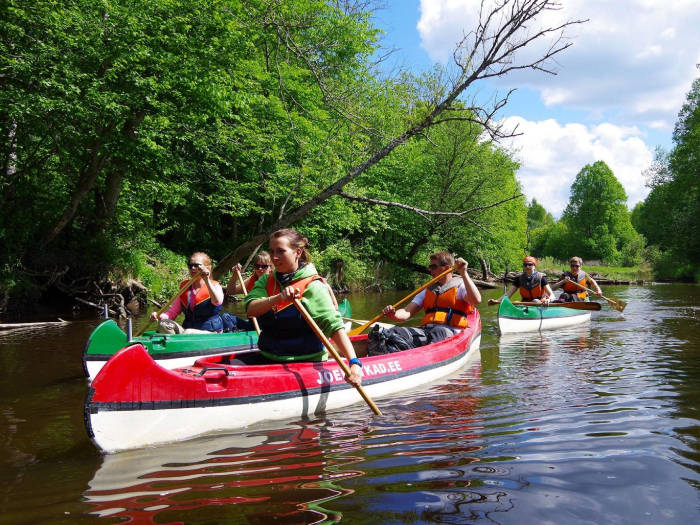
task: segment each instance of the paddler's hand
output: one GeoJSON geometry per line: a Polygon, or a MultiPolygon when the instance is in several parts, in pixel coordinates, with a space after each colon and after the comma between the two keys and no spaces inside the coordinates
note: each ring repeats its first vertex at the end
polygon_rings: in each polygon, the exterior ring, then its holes
{"type": "Polygon", "coordinates": [[[232,267],[232,271],[235,275],[236,272],[240,272],[242,271],[242,267],[240,263],[238,263],[232,267]]]}
{"type": "Polygon", "coordinates": [[[499,304],[500,302],[499,300],[493,299],[489,299],[488,301],[488,305],[492,305],[499,304]]]}
{"type": "Polygon", "coordinates": [[[390,319],[394,319],[395,317],[395,309],[393,305],[386,305],[382,311],[382,312],[384,316],[390,319]]]}
{"type": "Polygon", "coordinates": [[[362,369],[358,364],[353,364],[350,368],[350,375],[346,376],[345,380],[350,384],[354,386],[358,386],[361,385],[362,379],[362,369]]]}
{"type": "Polygon", "coordinates": [[[458,273],[463,277],[467,271],[468,266],[468,262],[464,259],[460,257],[455,260],[455,265],[458,273]]]}
{"type": "Polygon", "coordinates": [[[279,295],[283,301],[291,301],[296,298],[299,299],[301,296],[299,290],[293,286],[286,286],[279,295]]]}

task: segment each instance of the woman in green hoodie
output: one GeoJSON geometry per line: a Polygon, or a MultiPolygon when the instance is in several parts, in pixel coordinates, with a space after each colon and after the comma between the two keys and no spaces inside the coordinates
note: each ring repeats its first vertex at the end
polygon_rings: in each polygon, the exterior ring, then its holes
{"type": "Polygon", "coordinates": [[[257,317],[262,331],[258,341],[258,347],[267,359],[277,362],[304,361],[325,361],[328,355],[322,343],[294,306],[293,299],[298,298],[324,334],[332,340],[348,359],[351,374],[347,379],[351,384],[360,384],[362,376],[360,362],[345,331],[341,315],[334,306],[327,286],[316,272],[308,251],[308,240],[293,229],[282,229],[273,233],[270,238],[270,252],[275,271],[260,277],[244,301],[248,317],[257,317]]]}

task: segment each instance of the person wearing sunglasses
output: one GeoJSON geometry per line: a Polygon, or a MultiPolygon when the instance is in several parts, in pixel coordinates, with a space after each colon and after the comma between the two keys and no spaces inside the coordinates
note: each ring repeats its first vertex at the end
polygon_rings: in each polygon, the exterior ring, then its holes
{"type": "MultiPolygon", "coordinates": [[[[200,271],[200,277],[187,290],[183,291],[168,311],[160,315],[158,332],[170,333],[222,332],[224,327],[222,318],[219,314],[222,308],[224,297],[223,289],[219,283],[211,279],[211,259],[205,252],[195,252],[189,258],[187,265],[191,279],[183,280],[180,284],[181,288],[200,271]],[[181,326],[174,321],[183,312],[184,320],[181,326]]],[[[153,312],[150,318],[155,320],[157,312],[153,312]]]]}
{"type": "MultiPolygon", "coordinates": [[[[548,283],[546,274],[537,271],[536,267],[538,260],[533,256],[526,256],[523,260],[523,271],[514,282],[506,293],[506,296],[510,298],[516,291],[519,291],[523,301],[548,304],[554,296],[552,289],[548,283]]],[[[502,299],[489,299],[488,304],[490,305],[499,304],[502,299]]]]}
{"type": "MultiPolygon", "coordinates": [[[[272,270],[272,261],[269,253],[265,251],[260,251],[256,256],[254,261],[253,272],[245,281],[245,288],[248,293],[252,289],[256,281],[263,275],[270,273],[272,270]]],[[[241,264],[236,264],[233,268],[232,276],[226,288],[226,295],[234,295],[244,293],[241,284],[237,278],[236,271],[240,272],[242,268],[241,264]]]]}
{"type": "Polygon", "coordinates": [[[592,277],[582,270],[582,258],[575,256],[570,259],[570,271],[565,271],[561,280],[551,286],[553,290],[560,288],[564,289],[556,302],[577,302],[589,300],[588,292],[573,283],[577,283],[582,286],[594,289],[597,296],[602,296],[602,291],[597,283],[592,277]]]}
{"type": "Polygon", "coordinates": [[[462,258],[456,258],[448,252],[438,252],[431,255],[428,270],[434,278],[456,265],[458,275],[449,273],[414,297],[406,307],[397,310],[391,305],[387,305],[382,312],[387,318],[401,322],[406,321],[422,309],[425,311],[420,327],[404,327],[396,326],[386,329],[376,324],[369,333],[368,355],[377,355],[405,350],[446,339],[467,326],[467,316],[481,301],[481,294],[467,272],[468,262],[462,258]]]}

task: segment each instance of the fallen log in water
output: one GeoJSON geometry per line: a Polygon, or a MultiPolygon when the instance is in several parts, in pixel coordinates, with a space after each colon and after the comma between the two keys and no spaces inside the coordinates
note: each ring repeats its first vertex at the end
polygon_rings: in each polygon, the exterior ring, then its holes
{"type": "Polygon", "coordinates": [[[40,322],[20,323],[12,323],[0,324],[0,330],[9,330],[17,328],[37,327],[44,325],[59,325],[68,323],[70,321],[66,321],[59,318],[59,321],[40,322]]]}

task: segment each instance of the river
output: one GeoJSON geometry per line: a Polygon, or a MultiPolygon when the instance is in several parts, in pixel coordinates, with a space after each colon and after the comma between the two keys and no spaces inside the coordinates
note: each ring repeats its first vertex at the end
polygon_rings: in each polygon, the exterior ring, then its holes
{"type": "MultiPolygon", "coordinates": [[[[97,316],[77,318],[64,325],[0,332],[0,524],[77,523],[291,524],[344,522],[354,524],[398,523],[579,524],[698,523],[700,512],[700,286],[661,284],[633,287],[604,287],[605,294],[628,301],[624,314],[605,306],[584,326],[524,336],[498,338],[495,307],[481,306],[483,329],[480,360],[445,380],[376,401],[385,416],[376,418],[366,406],[358,404],[314,420],[273,422],[234,432],[174,444],[104,456],[87,439],[81,409],[87,390],[81,363],[82,348],[91,330],[101,321],[97,316]]],[[[355,318],[371,318],[383,304],[394,302],[404,294],[350,296],[355,318]]],[[[482,292],[485,300],[501,295],[495,290],[482,292]]]]}

